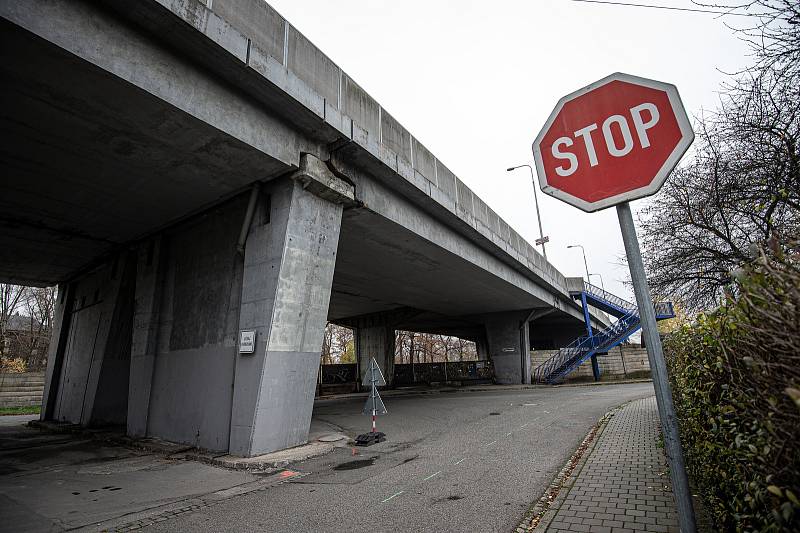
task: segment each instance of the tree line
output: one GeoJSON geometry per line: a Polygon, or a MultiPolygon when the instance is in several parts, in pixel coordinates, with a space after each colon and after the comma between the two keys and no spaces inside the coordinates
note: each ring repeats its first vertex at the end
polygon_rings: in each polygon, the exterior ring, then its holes
{"type": "Polygon", "coordinates": [[[0,371],[12,371],[16,372],[42,370],[46,365],[48,350],[54,317],[56,294],[56,287],[28,287],[10,284],[0,283],[0,371]]]}
{"type": "MultiPolygon", "coordinates": [[[[445,335],[397,330],[395,334],[395,364],[446,362],[473,361],[478,359],[475,343],[458,337],[445,335]]],[[[321,364],[341,364],[356,363],[356,358],[354,344],[354,333],[352,329],[330,323],[326,326],[321,354],[321,364]]]]}

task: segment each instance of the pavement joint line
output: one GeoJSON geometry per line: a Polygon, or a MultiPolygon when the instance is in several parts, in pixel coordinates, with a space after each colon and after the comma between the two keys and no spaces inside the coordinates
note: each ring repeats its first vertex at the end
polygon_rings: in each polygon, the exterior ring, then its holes
{"type": "Polygon", "coordinates": [[[506,438],[507,437],[511,436],[513,432],[509,432],[506,434],[506,438]]]}
{"type": "Polygon", "coordinates": [[[402,490],[390,496],[382,501],[381,503],[385,503],[400,495],[404,493],[402,490]]]}
{"type": "Polygon", "coordinates": [[[495,440],[483,446],[486,447],[490,446],[496,443],[497,441],[495,440]]]}
{"type": "Polygon", "coordinates": [[[442,473],[442,471],[441,470],[423,479],[422,481],[426,481],[442,473]]]}
{"type": "Polygon", "coordinates": [[[461,459],[454,463],[454,465],[457,465],[464,461],[467,458],[465,457],[461,459]]]}

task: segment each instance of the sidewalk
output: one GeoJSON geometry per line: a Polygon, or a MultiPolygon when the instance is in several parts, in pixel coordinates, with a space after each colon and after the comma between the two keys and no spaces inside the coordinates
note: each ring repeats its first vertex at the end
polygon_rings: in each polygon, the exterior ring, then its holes
{"type": "Polygon", "coordinates": [[[627,533],[636,531],[655,532],[678,532],[676,512],[659,431],[659,418],[654,396],[629,403],[614,414],[596,438],[593,448],[589,449],[564,483],[557,496],[536,526],[528,531],[553,533],[561,532],[627,533]]]}

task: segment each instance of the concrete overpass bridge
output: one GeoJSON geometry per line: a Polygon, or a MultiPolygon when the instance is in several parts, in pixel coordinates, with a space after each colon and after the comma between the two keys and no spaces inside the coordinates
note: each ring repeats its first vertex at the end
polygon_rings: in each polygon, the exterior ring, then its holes
{"type": "MultiPolygon", "coordinates": [[[[247,456],[301,444],[307,439],[324,326],[328,320],[356,328],[359,360],[375,355],[391,378],[395,328],[451,334],[477,341],[481,356],[492,360],[498,383],[530,382],[529,350],[532,345],[563,346],[584,330],[582,309],[570,299],[565,278],[344,72],[262,0],[109,0],[102,2],[71,0],[1,0],[3,98],[1,159],[5,170],[0,193],[0,280],[24,284],[60,284],[42,417],[82,424],[126,424],[130,436],[149,435],[247,456]],[[254,353],[241,353],[241,331],[255,332],[254,353]]],[[[598,312],[593,319],[598,327],[608,320],[598,312]]]]}

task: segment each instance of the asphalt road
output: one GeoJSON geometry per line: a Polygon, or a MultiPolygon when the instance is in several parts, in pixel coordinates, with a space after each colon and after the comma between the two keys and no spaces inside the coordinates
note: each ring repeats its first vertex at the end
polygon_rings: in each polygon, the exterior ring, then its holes
{"type": "MultiPolygon", "coordinates": [[[[538,498],[596,421],[611,408],[629,400],[653,395],[651,383],[638,384],[548,388],[512,391],[462,392],[385,397],[389,415],[379,419],[379,429],[387,433],[388,441],[368,448],[359,448],[357,457],[348,449],[339,449],[328,455],[293,465],[306,476],[267,490],[243,495],[202,511],[186,514],[151,526],[147,530],[170,532],[201,531],[339,532],[512,531],[534,499],[538,498]]],[[[313,416],[353,435],[369,429],[368,417],[360,415],[363,399],[318,401],[313,416]]]]}

